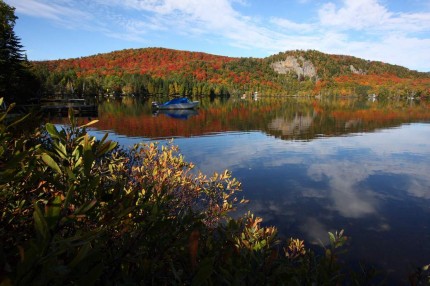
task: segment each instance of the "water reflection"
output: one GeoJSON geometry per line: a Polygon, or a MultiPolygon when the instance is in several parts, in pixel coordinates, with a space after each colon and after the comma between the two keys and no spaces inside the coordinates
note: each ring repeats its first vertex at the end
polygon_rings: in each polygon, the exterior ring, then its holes
{"type": "MultiPolygon", "coordinates": [[[[386,269],[398,272],[398,279],[407,277],[407,270],[411,270],[410,265],[425,264],[430,256],[429,240],[430,210],[429,204],[430,194],[430,164],[427,159],[430,155],[430,126],[426,124],[413,124],[391,129],[349,137],[336,137],[315,140],[311,142],[294,142],[272,141],[256,146],[258,152],[237,154],[236,159],[242,163],[220,166],[233,169],[234,173],[244,178],[244,186],[247,198],[251,199],[250,207],[258,214],[267,219],[269,224],[278,225],[282,234],[299,236],[317,244],[321,238],[326,238],[327,231],[344,228],[353,239],[350,254],[350,260],[361,260],[378,265],[386,269]]],[[[230,161],[235,161],[230,151],[228,155],[219,150],[218,157],[228,156],[230,161]]],[[[230,148],[239,149],[244,142],[230,148]]],[[[208,157],[205,162],[211,161],[208,157]]]]}
{"type": "Polygon", "coordinates": [[[156,116],[162,114],[164,115],[172,118],[185,120],[190,118],[190,117],[198,115],[198,111],[194,109],[174,110],[162,110],[156,109],[158,110],[153,111],[153,115],[156,116]]]}
{"type": "Polygon", "coordinates": [[[323,136],[334,136],[352,133],[373,131],[381,128],[394,127],[404,123],[430,120],[430,105],[426,102],[418,102],[410,106],[408,102],[370,102],[366,100],[351,99],[335,100],[259,98],[259,101],[235,100],[208,102],[203,99],[199,110],[165,111],[164,121],[160,116],[155,118],[149,102],[142,102],[127,100],[123,102],[105,102],[99,106],[99,116],[100,122],[96,127],[103,130],[113,130],[118,134],[129,136],[144,136],[150,138],[197,136],[222,132],[258,130],[282,139],[309,140],[323,136]],[[174,119],[188,119],[180,121],[174,119]]]}
{"type": "Polygon", "coordinates": [[[280,117],[274,118],[268,125],[268,129],[271,130],[280,131],[282,137],[293,137],[296,135],[300,136],[300,134],[305,134],[309,132],[308,130],[312,125],[314,121],[314,115],[296,113],[293,119],[291,119],[280,117]]]}
{"type": "Polygon", "coordinates": [[[198,113],[181,120],[166,116],[153,116],[149,104],[106,103],[100,107],[98,130],[113,130],[112,138],[126,145],[144,140],[161,140],[176,137],[175,141],[187,161],[194,162],[199,169],[207,174],[228,169],[243,183],[243,195],[251,201],[247,208],[264,218],[267,224],[276,225],[282,235],[300,237],[314,244],[327,243],[326,232],[344,228],[351,239],[347,261],[362,261],[373,264],[390,272],[393,280],[406,279],[411,267],[429,263],[430,251],[430,160],[430,123],[430,105],[426,102],[390,102],[349,99],[332,101],[309,99],[260,99],[256,101],[235,101],[207,103],[203,101],[198,113]]]}

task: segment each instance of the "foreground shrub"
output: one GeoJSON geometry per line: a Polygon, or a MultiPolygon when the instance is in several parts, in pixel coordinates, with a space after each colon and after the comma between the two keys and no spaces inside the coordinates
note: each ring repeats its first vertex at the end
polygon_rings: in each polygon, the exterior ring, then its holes
{"type": "Polygon", "coordinates": [[[16,284],[111,283],[135,281],[152,283],[191,280],[198,261],[197,253],[200,235],[216,229],[236,203],[234,193],[240,189],[240,184],[226,172],[208,178],[202,174],[192,175],[192,166],[177,154],[175,146],[139,145],[128,151],[116,149],[116,143],[103,139],[99,141],[85,133],[86,126],[76,127],[70,113],[71,127],[58,131],[53,124],[45,124],[46,132],[36,131],[37,142],[32,144],[25,138],[13,138],[4,122],[7,112],[2,115],[1,138],[1,212],[2,270],[2,280],[16,284]]]}

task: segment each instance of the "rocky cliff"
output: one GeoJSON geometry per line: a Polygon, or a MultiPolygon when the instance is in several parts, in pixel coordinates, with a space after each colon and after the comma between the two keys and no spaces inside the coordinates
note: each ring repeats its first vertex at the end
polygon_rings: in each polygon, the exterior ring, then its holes
{"type": "Polygon", "coordinates": [[[284,74],[288,73],[293,72],[299,77],[316,77],[317,75],[316,69],[312,62],[308,60],[306,60],[302,57],[287,56],[284,60],[275,62],[270,65],[277,73],[284,74]]]}

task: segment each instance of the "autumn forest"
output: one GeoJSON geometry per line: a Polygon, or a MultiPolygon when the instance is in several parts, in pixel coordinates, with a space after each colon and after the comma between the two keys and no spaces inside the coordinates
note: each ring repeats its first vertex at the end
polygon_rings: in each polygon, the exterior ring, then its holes
{"type": "Polygon", "coordinates": [[[313,50],[303,51],[299,50],[284,52],[264,58],[236,58],[196,52],[182,51],[163,48],[144,48],[123,50],[81,58],[31,62],[31,69],[38,82],[37,97],[68,96],[80,97],[91,96],[109,96],[132,95],[145,97],[159,95],[170,96],[177,95],[193,97],[206,96],[239,96],[256,92],[263,96],[306,95],[339,95],[344,96],[353,95],[366,96],[372,94],[384,97],[430,97],[430,74],[410,70],[406,68],[381,62],[369,61],[350,56],[330,55],[313,50]]]}

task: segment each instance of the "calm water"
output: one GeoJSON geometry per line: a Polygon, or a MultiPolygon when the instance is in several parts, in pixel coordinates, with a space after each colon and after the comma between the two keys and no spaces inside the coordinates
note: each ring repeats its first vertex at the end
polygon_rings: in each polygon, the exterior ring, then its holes
{"type": "Polygon", "coordinates": [[[255,102],[234,100],[209,102],[202,102],[202,106],[197,112],[186,114],[152,114],[149,104],[143,104],[127,99],[120,102],[107,102],[99,107],[99,122],[92,134],[100,136],[107,131],[111,133],[111,138],[126,146],[141,142],[155,140],[163,143],[172,137],[187,160],[193,162],[206,174],[227,169],[242,182],[244,191],[240,194],[251,201],[246,207],[263,218],[266,224],[276,226],[284,237],[299,237],[311,244],[327,243],[327,232],[345,229],[346,235],[351,237],[346,261],[355,265],[361,262],[373,265],[389,274],[390,279],[406,281],[408,274],[416,267],[430,262],[430,103],[419,101],[372,102],[365,100],[268,99],[255,102]]]}

